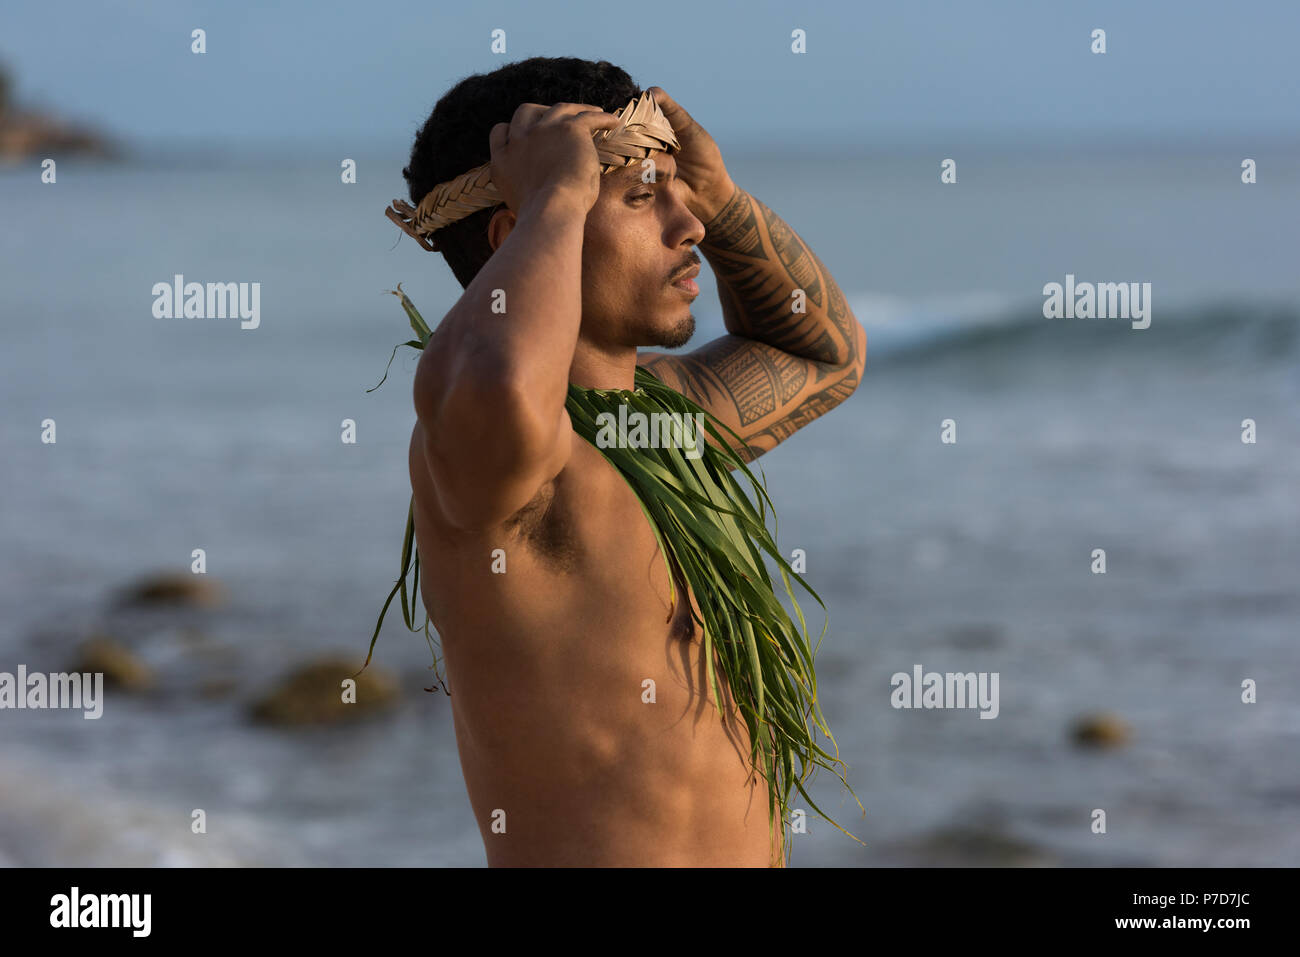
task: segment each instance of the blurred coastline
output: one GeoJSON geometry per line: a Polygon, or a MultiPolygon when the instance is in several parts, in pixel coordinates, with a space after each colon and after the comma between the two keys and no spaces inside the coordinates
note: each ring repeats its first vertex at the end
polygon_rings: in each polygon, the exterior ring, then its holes
{"type": "Polygon", "coordinates": [[[44,109],[19,106],[13,95],[13,80],[9,71],[0,62],[0,166],[16,164],[26,159],[51,155],[85,157],[101,160],[115,159],[121,157],[121,147],[101,132],[91,127],[62,119],[44,109]]]}

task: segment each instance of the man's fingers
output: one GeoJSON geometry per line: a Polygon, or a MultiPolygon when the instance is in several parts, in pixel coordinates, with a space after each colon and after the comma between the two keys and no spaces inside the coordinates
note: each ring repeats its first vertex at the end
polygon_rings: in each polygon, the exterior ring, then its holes
{"type": "Polygon", "coordinates": [[[590,111],[603,112],[602,108],[596,105],[592,104],[569,102],[560,102],[550,106],[549,110],[557,114],[590,111]]]}
{"type": "Polygon", "coordinates": [[[517,130],[522,130],[531,125],[546,111],[547,107],[539,104],[525,102],[520,104],[516,109],[510,121],[510,127],[517,130]]]}
{"type": "Polygon", "coordinates": [[[523,103],[518,106],[508,126],[514,135],[521,134],[539,123],[558,123],[570,118],[583,117],[599,117],[599,120],[584,119],[584,124],[592,130],[614,125],[618,118],[597,106],[589,104],[563,102],[550,105],[531,103],[523,103]]]}
{"type": "Polygon", "coordinates": [[[557,121],[564,118],[579,115],[590,112],[599,113],[605,112],[598,106],[587,104],[562,102],[554,104],[546,109],[543,119],[548,122],[557,121]]]}
{"type": "MultiPolygon", "coordinates": [[[[662,111],[668,116],[677,115],[683,123],[690,123],[694,121],[687,112],[660,87],[652,86],[647,90],[659,105],[662,111]]],[[[678,123],[673,123],[675,129],[678,123]]]]}
{"type": "Polygon", "coordinates": [[[591,132],[618,125],[621,121],[618,117],[595,106],[580,104],[556,104],[540,122],[552,123],[569,122],[576,123],[591,132]]]}
{"type": "Polygon", "coordinates": [[[661,87],[655,86],[648,89],[658,104],[672,127],[674,132],[679,138],[689,139],[697,129],[702,134],[707,135],[689,113],[673,100],[661,87]]]}
{"type": "Polygon", "coordinates": [[[573,121],[592,130],[615,127],[621,124],[621,119],[613,114],[602,110],[577,114],[573,117],[573,121]]]}

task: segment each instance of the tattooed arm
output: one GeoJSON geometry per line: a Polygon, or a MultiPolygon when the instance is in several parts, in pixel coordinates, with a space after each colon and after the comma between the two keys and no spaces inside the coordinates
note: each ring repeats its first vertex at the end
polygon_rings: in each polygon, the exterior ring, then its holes
{"type": "Polygon", "coordinates": [[[857,387],[865,365],[866,335],[829,271],[785,222],[760,201],[737,187],[723,209],[706,224],[706,237],[699,247],[717,277],[725,325],[730,333],[686,354],[642,353],[639,363],[727,424],[744,440],[737,450],[749,462],[846,399],[857,387]]]}

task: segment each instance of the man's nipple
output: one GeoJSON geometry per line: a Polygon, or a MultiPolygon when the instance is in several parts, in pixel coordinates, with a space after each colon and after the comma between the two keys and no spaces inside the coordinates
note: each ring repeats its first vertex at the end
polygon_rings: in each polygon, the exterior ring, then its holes
{"type": "Polygon", "coordinates": [[[670,637],[684,641],[692,640],[696,633],[696,624],[693,616],[689,590],[679,577],[675,582],[676,599],[669,612],[670,628],[670,637]]]}

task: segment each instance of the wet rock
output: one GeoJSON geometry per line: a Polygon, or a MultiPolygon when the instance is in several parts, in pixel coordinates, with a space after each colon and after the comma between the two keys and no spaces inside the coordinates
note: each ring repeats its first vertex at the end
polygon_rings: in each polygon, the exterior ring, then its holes
{"type": "Polygon", "coordinates": [[[224,587],[206,575],[199,575],[187,573],[161,573],[147,576],[123,589],[118,598],[119,604],[134,605],[189,605],[203,607],[216,607],[224,603],[226,597],[224,587]]]}
{"type": "Polygon", "coordinates": [[[969,803],[957,810],[951,819],[923,832],[902,839],[877,844],[874,855],[879,863],[891,866],[932,867],[1042,867],[1058,866],[1062,863],[1057,854],[1048,848],[1015,833],[1015,825],[1025,825],[1025,808],[1014,808],[988,803],[969,803]]]}
{"type": "Polygon", "coordinates": [[[360,665],[358,660],[337,655],[305,665],[287,676],[267,694],[250,707],[250,717],[255,721],[268,724],[293,726],[331,724],[353,720],[390,709],[398,700],[398,686],[391,676],[372,665],[356,676],[355,703],[344,702],[344,680],[353,677],[360,665]]]}
{"type": "Polygon", "coordinates": [[[1086,747],[1103,748],[1119,747],[1127,743],[1132,738],[1132,731],[1129,725],[1116,715],[1104,712],[1096,714],[1086,715],[1076,720],[1071,730],[1071,736],[1075,744],[1086,747]]]}
{"type": "Polygon", "coordinates": [[[79,646],[75,660],[70,667],[71,671],[96,673],[103,672],[105,687],[134,692],[147,690],[154,685],[155,678],[153,672],[146,664],[119,642],[107,635],[94,635],[79,646]]]}
{"type": "Polygon", "coordinates": [[[974,867],[1037,867],[1058,866],[1060,862],[1054,854],[1044,848],[1037,847],[1012,835],[993,828],[955,825],[943,828],[905,846],[912,859],[911,866],[974,867]]]}

